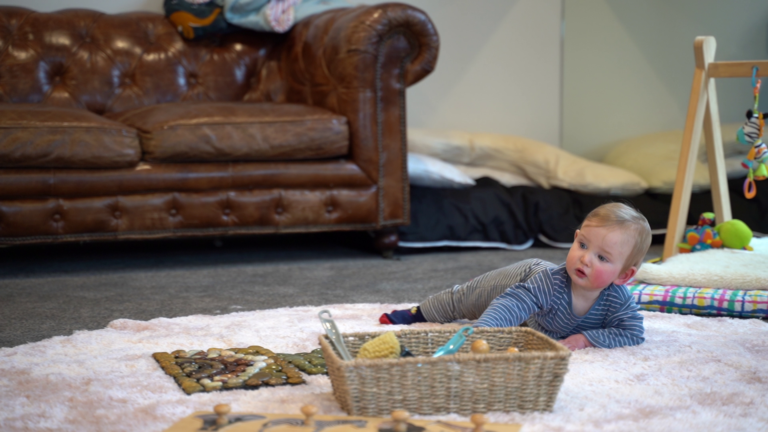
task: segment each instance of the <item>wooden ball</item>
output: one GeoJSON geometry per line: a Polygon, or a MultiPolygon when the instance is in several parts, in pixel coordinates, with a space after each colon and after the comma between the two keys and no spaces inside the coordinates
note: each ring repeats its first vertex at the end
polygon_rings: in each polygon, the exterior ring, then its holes
{"type": "Polygon", "coordinates": [[[300,410],[304,416],[310,417],[316,415],[318,411],[318,407],[317,407],[313,405],[303,405],[300,410]]]}
{"type": "Polygon", "coordinates": [[[486,417],[482,414],[473,414],[470,418],[470,422],[477,426],[481,426],[486,423],[487,423],[487,421],[486,417]]]}
{"type": "Polygon", "coordinates": [[[490,352],[490,347],[488,343],[484,340],[477,340],[472,343],[471,348],[471,352],[477,354],[486,354],[490,352]]]}
{"type": "Polygon", "coordinates": [[[396,410],[391,412],[392,419],[398,422],[402,422],[407,421],[410,417],[410,413],[409,415],[408,411],[402,410],[396,410]]]}
{"type": "Polygon", "coordinates": [[[225,415],[229,413],[230,413],[231,409],[230,405],[226,404],[218,404],[214,406],[214,412],[218,415],[225,415]]]}
{"type": "Polygon", "coordinates": [[[520,351],[515,347],[511,347],[507,349],[508,354],[509,353],[517,353],[520,351]]]}

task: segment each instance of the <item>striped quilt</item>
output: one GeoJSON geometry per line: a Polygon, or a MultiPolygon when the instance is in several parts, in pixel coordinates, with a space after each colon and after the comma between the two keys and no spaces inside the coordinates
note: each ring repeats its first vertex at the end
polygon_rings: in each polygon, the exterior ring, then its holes
{"type": "Polygon", "coordinates": [[[645,310],[670,313],[702,315],[707,316],[724,316],[748,318],[768,318],[768,291],[752,290],[734,290],[711,288],[702,288],[679,286],[652,285],[630,282],[627,287],[634,297],[640,309],[645,310]]]}

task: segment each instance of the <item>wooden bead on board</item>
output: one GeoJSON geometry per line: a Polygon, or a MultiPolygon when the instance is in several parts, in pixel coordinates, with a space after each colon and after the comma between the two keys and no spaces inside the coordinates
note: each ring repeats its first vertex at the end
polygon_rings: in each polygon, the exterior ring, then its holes
{"type": "Polygon", "coordinates": [[[470,417],[470,421],[475,425],[473,432],[483,432],[483,425],[487,423],[487,418],[482,414],[474,414],[470,417]]]}
{"type": "Polygon", "coordinates": [[[218,416],[216,420],[216,427],[222,427],[228,425],[229,421],[227,414],[229,414],[231,410],[230,405],[226,404],[218,404],[214,406],[214,411],[218,416]]]}
{"type": "Polygon", "coordinates": [[[314,422],[313,417],[318,413],[318,407],[311,405],[305,405],[301,407],[301,411],[305,418],[304,422],[304,426],[308,426],[310,427],[314,426],[314,422]]]}
{"type": "Polygon", "coordinates": [[[394,426],[393,428],[395,432],[406,432],[408,428],[407,422],[410,418],[410,414],[404,410],[396,410],[391,413],[392,418],[394,422],[394,426]]]}

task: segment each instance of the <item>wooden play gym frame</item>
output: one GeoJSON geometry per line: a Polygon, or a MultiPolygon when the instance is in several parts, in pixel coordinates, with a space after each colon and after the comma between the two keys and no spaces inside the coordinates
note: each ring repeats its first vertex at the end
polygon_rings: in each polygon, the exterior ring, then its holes
{"type": "Polygon", "coordinates": [[[715,82],[714,78],[752,77],[753,67],[758,67],[760,71],[768,71],[768,61],[742,61],[714,62],[716,42],[713,36],[699,36],[694,41],[695,65],[691,94],[689,102],[675,185],[672,198],[663,252],[664,260],[678,253],[677,244],[682,240],[689,208],[696,162],[702,130],[704,130],[713,204],[717,225],[732,219],[731,208],[724,159],[724,155],[715,82]]]}

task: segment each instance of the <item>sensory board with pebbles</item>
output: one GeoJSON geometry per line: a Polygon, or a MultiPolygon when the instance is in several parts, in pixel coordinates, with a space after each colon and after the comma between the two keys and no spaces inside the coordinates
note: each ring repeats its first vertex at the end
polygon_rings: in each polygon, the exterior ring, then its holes
{"type": "Polygon", "coordinates": [[[206,350],[177,350],[170,353],[159,352],[152,355],[166,374],[172,376],[183,391],[189,395],[203,391],[208,392],[231,389],[256,389],[267,386],[296,385],[305,383],[302,373],[311,375],[327,373],[322,352],[319,348],[307,353],[288,354],[282,353],[275,353],[268,349],[256,345],[245,348],[210,348],[206,350]]]}

